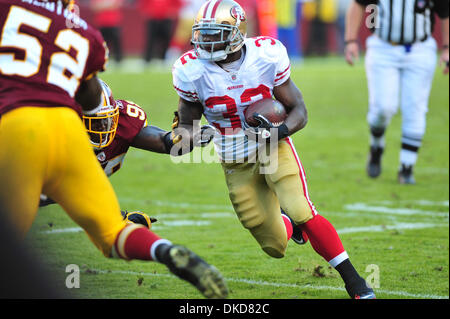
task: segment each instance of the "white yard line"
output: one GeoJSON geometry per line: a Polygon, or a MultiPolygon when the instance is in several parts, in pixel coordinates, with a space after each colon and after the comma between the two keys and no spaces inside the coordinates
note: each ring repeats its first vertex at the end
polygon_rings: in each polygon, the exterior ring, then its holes
{"type": "MultiPolygon", "coordinates": [[[[310,285],[312,284],[303,285],[283,283],[272,282],[248,279],[244,278],[224,278],[228,282],[234,282],[247,284],[251,285],[262,286],[269,286],[279,288],[285,287],[290,288],[306,289],[315,290],[326,290],[345,291],[345,289],[341,287],[328,286],[318,285],[310,285]]],[[[437,299],[448,299],[450,296],[444,296],[428,294],[416,294],[403,291],[394,291],[382,289],[374,289],[376,293],[380,293],[390,295],[394,295],[412,298],[437,299]]],[[[175,276],[168,274],[160,274],[140,272],[127,271],[117,270],[112,270],[90,269],[93,271],[102,274],[117,274],[138,276],[161,277],[171,277],[176,278],[175,276]]]]}
{"type": "MultiPolygon", "coordinates": [[[[416,215],[439,216],[448,217],[449,214],[448,210],[439,212],[426,210],[405,208],[391,207],[372,205],[365,203],[353,203],[344,206],[344,209],[351,211],[365,212],[396,215],[416,215]]],[[[222,216],[228,212],[232,214],[234,213],[233,207],[229,205],[197,204],[181,202],[174,202],[155,200],[141,200],[122,197],[118,200],[127,203],[151,205],[162,207],[181,208],[188,209],[193,209],[202,211],[215,210],[219,210],[222,216]]],[[[414,201],[402,201],[402,203],[410,203],[425,206],[438,206],[449,207],[449,201],[412,200],[414,201]]],[[[381,201],[377,203],[388,205],[393,204],[398,205],[398,202],[386,201],[381,201]]],[[[325,217],[327,212],[322,212],[325,217]]],[[[178,216],[182,217],[182,213],[178,216]]]]}
{"type": "Polygon", "coordinates": [[[383,200],[385,201],[380,201],[376,202],[377,204],[390,205],[397,205],[400,203],[408,204],[407,203],[420,205],[423,206],[438,206],[449,207],[449,202],[448,200],[444,201],[440,201],[420,200],[405,200],[395,201],[383,200]]]}
{"type": "MultiPolygon", "coordinates": [[[[449,224],[443,223],[439,224],[433,223],[395,223],[391,225],[371,225],[359,227],[349,227],[335,230],[340,234],[354,233],[365,232],[380,232],[390,230],[416,229],[420,229],[442,227],[449,227],[449,224]]],[[[156,224],[152,226],[152,229],[161,229],[167,227],[203,226],[207,226],[213,223],[210,221],[202,221],[182,220],[177,221],[165,221],[163,225],[158,225],[156,224]]],[[[47,234],[55,234],[70,233],[83,232],[82,228],[78,227],[71,227],[69,228],[53,229],[41,232],[47,234]]]]}
{"type": "Polygon", "coordinates": [[[388,214],[397,215],[417,215],[444,216],[449,216],[449,212],[444,212],[426,211],[418,209],[400,208],[394,208],[382,206],[375,206],[369,205],[365,203],[356,203],[350,204],[344,206],[345,209],[353,211],[369,212],[376,213],[388,214]]]}
{"type": "Polygon", "coordinates": [[[440,227],[449,227],[449,224],[441,224],[419,223],[396,223],[392,225],[375,225],[359,227],[350,227],[337,230],[338,234],[356,233],[363,232],[382,232],[388,230],[392,230],[415,229],[420,229],[440,227]]]}
{"type": "Polygon", "coordinates": [[[119,197],[119,202],[138,204],[152,205],[160,207],[186,208],[190,208],[202,210],[216,210],[233,211],[232,205],[225,205],[203,204],[197,204],[181,202],[176,202],[156,200],[147,200],[137,199],[125,197],[119,197]]]}

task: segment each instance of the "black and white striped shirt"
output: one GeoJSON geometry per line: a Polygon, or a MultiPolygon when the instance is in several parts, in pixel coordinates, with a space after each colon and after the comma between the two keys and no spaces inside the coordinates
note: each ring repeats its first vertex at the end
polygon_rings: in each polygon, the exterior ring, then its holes
{"type": "MultiPolygon", "coordinates": [[[[374,9],[377,16],[377,22],[371,30],[382,39],[388,42],[399,44],[408,44],[420,41],[424,41],[433,34],[434,22],[434,18],[435,12],[441,19],[449,17],[449,0],[356,0],[356,2],[362,5],[376,5],[374,9]]],[[[375,12],[371,10],[366,10],[369,12],[375,12]]]]}

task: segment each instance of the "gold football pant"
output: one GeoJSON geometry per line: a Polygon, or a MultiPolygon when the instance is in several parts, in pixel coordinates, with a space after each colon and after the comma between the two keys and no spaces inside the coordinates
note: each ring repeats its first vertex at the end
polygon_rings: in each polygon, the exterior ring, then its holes
{"type": "Polygon", "coordinates": [[[92,241],[106,256],[110,256],[112,246],[117,235],[126,224],[121,215],[117,198],[111,185],[95,156],[81,120],[74,110],[67,107],[22,107],[3,114],[0,119],[0,205],[10,216],[11,223],[15,226],[20,234],[24,236],[30,228],[38,210],[40,194],[44,193],[61,205],[70,217],[86,231],[92,241]]]}
{"type": "Polygon", "coordinates": [[[281,216],[280,206],[296,225],[302,224],[313,218],[317,213],[308,195],[305,174],[303,168],[290,138],[278,142],[278,153],[271,156],[278,156],[277,169],[269,173],[260,173],[261,164],[259,160],[241,163],[222,163],[230,198],[237,216],[244,227],[249,230],[264,251],[269,255],[276,258],[283,258],[287,244],[287,235],[286,228],[281,216]]]}

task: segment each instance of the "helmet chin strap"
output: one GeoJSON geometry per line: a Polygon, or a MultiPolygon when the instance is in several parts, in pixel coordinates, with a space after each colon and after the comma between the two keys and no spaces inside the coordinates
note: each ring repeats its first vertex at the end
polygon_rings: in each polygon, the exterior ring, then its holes
{"type": "Polygon", "coordinates": [[[227,57],[227,53],[223,50],[211,52],[199,48],[197,49],[198,53],[198,57],[201,59],[215,61],[221,61],[226,59],[227,57]]]}

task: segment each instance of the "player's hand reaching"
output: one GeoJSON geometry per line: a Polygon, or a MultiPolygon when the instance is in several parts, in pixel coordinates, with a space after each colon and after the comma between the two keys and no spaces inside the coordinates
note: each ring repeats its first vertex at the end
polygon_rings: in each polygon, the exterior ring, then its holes
{"type": "Polygon", "coordinates": [[[171,139],[173,143],[174,144],[175,144],[181,141],[182,137],[179,133],[178,135],[177,129],[179,125],[179,116],[177,111],[174,111],[174,116],[171,128],[172,128],[171,135],[171,139]]]}
{"type": "Polygon", "coordinates": [[[346,41],[345,52],[345,58],[348,64],[352,66],[354,65],[355,61],[357,61],[359,58],[359,46],[357,42],[355,41],[348,41],[347,43],[346,41]]]}
{"type": "Polygon", "coordinates": [[[180,119],[178,111],[174,111],[174,116],[171,127],[171,131],[166,133],[163,138],[167,153],[173,156],[179,156],[183,155],[192,151],[194,146],[193,140],[191,137],[191,132],[185,128],[180,125],[180,119]]]}

